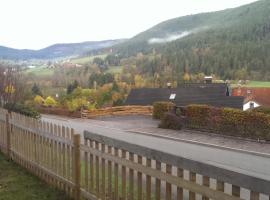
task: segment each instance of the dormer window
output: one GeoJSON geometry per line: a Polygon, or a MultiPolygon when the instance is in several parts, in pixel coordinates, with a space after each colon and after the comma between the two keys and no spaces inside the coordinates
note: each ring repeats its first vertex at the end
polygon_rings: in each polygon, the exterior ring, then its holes
{"type": "Polygon", "coordinates": [[[173,94],[170,95],[169,100],[175,100],[176,96],[177,95],[173,93],[173,94]]]}

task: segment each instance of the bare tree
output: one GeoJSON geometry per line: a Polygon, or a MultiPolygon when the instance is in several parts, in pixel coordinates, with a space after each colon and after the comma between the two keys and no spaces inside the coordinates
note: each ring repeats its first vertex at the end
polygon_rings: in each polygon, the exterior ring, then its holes
{"type": "Polygon", "coordinates": [[[0,65],[0,106],[2,107],[7,104],[15,104],[16,102],[20,102],[23,98],[25,89],[23,81],[23,77],[18,67],[14,66],[9,66],[1,64],[0,65]]]}

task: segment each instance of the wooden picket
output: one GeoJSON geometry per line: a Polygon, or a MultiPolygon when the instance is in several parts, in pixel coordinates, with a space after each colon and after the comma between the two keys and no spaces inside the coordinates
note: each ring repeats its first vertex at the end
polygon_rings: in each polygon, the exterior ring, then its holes
{"type": "Polygon", "coordinates": [[[4,110],[0,110],[0,150],[5,153],[7,157],[11,159],[48,183],[64,191],[69,195],[76,199],[80,198],[80,139],[80,135],[74,134],[74,130],[69,128],[38,120],[14,113],[9,113],[4,110]]]}

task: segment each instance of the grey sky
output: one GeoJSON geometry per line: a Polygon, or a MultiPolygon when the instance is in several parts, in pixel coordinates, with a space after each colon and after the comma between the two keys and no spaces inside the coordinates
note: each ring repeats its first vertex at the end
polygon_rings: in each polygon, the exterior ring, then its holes
{"type": "Polygon", "coordinates": [[[16,48],[24,48],[39,49],[55,43],[59,43],[78,42],[131,37],[153,26],[158,23],[171,18],[203,12],[214,11],[238,6],[256,1],[257,0],[1,0],[0,21],[0,45],[16,48]]]}

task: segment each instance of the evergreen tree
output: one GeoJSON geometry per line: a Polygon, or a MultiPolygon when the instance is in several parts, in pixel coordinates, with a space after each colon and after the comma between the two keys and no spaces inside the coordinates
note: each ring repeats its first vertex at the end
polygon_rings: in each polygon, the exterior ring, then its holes
{"type": "Polygon", "coordinates": [[[41,91],[37,84],[35,82],[32,88],[32,94],[36,96],[36,95],[43,96],[41,91]]]}

